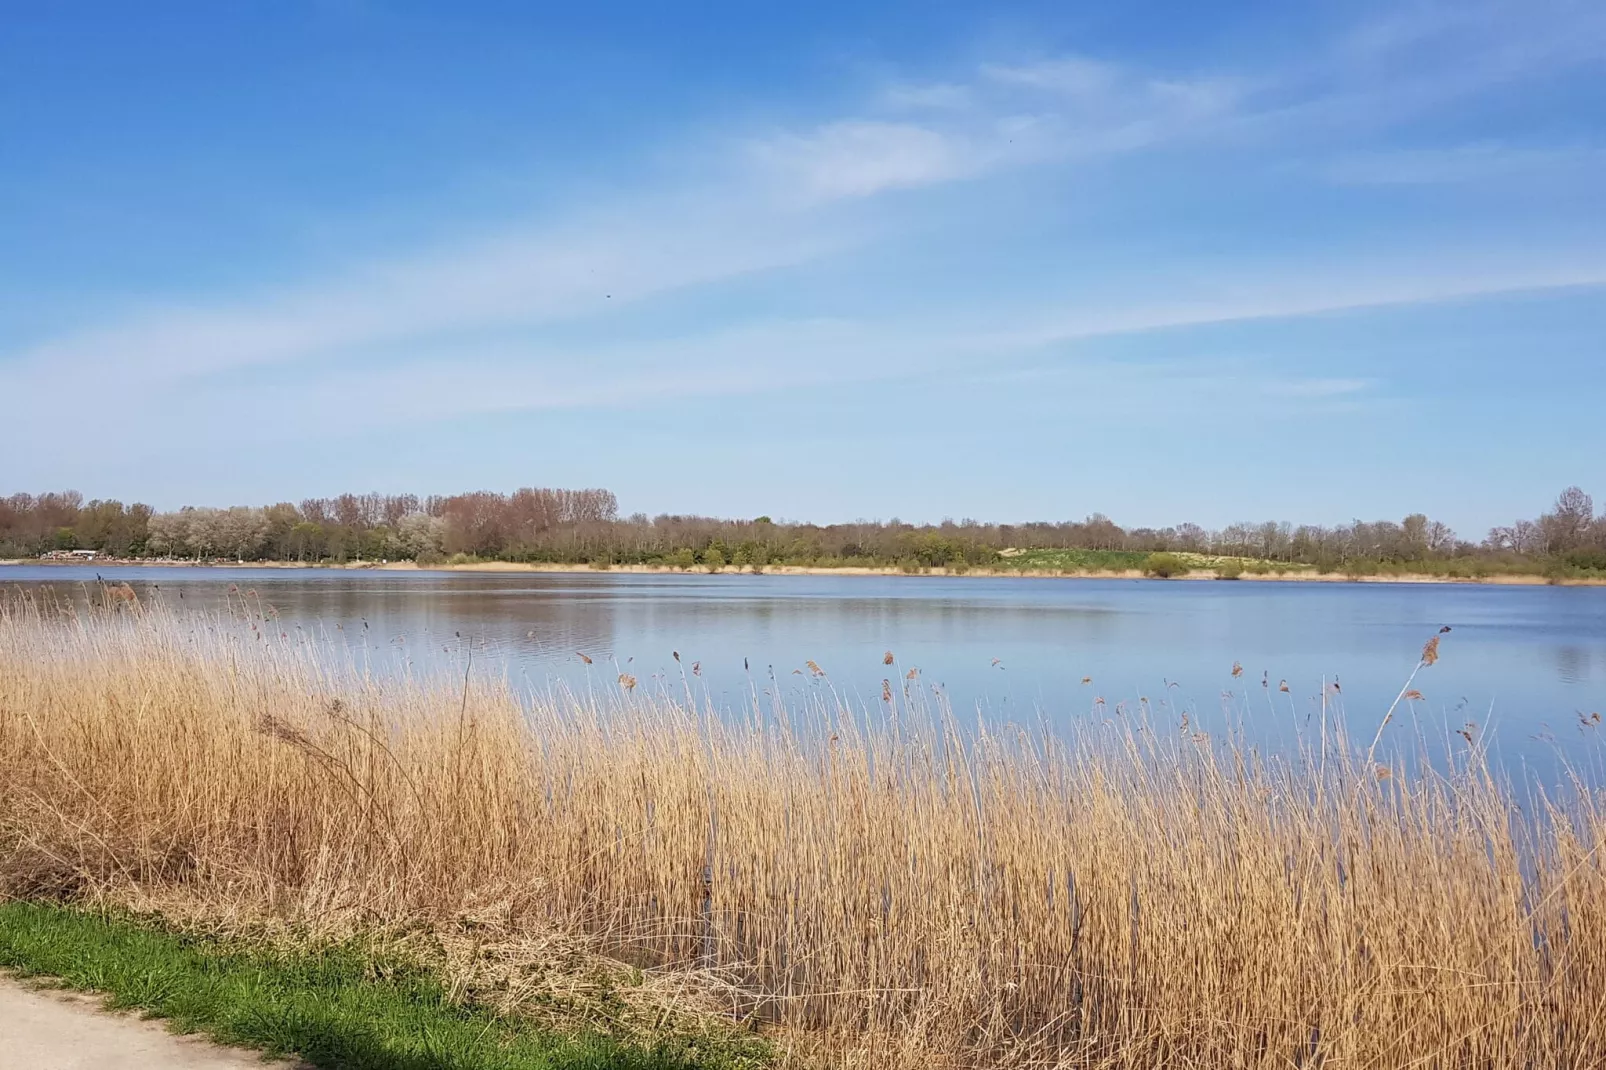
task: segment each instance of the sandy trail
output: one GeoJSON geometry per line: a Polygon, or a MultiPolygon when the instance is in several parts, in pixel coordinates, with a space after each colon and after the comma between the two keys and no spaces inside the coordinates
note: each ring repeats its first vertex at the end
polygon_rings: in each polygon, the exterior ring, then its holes
{"type": "Polygon", "coordinates": [[[305,1064],[263,1061],[259,1053],[221,1047],[195,1036],[174,1036],[157,1021],[143,1020],[131,1014],[106,1012],[93,997],[55,990],[40,990],[0,973],[0,1070],[247,1070],[300,1070],[305,1064]]]}

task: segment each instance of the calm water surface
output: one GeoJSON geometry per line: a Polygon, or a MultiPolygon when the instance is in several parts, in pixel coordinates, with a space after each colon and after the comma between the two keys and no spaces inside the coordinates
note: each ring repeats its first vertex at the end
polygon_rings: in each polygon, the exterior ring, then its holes
{"type": "Polygon", "coordinates": [[[1588,729],[1579,718],[1606,709],[1606,589],[1491,586],[823,576],[370,572],[342,570],[0,566],[0,590],[45,587],[82,599],[99,576],[131,583],[142,596],[185,609],[222,609],[233,585],[275,607],[285,636],[328,635],[379,671],[458,664],[470,655],[538,689],[559,682],[612,682],[618,671],[681,688],[672,650],[701,665],[701,684],[716,703],[740,704],[751,685],[792,698],[829,687],[874,706],[884,679],[916,666],[962,716],[1058,721],[1107,716],[1147,700],[1161,722],[1189,712],[1194,725],[1232,718],[1269,740],[1320,714],[1323,682],[1340,681],[1328,713],[1347,717],[1353,734],[1368,738],[1414,665],[1424,640],[1448,624],[1440,663],[1420,673],[1418,714],[1440,734],[1470,722],[1493,739],[1504,760],[1598,762],[1606,727],[1588,729]],[[809,659],[828,673],[820,680],[804,668],[809,659]],[[894,669],[881,664],[886,650],[896,652],[894,669]]]}

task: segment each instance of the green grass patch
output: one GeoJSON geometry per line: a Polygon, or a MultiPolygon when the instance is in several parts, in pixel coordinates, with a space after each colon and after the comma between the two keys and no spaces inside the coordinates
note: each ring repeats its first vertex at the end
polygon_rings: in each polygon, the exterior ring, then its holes
{"type": "Polygon", "coordinates": [[[627,1043],[600,1034],[560,1035],[482,1008],[453,1002],[432,972],[355,943],[298,951],[240,945],[210,937],[166,931],[138,919],[28,902],[0,903],[0,965],[23,975],[55,978],[70,987],[104,993],[109,1007],[136,1009],[168,1020],[175,1031],[206,1034],[220,1042],[260,1049],[269,1055],[294,1055],[316,1066],[352,1070],[733,1070],[767,1063],[767,1049],[756,1039],[749,1044],[678,1037],[653,1047],[627,1043]]]}

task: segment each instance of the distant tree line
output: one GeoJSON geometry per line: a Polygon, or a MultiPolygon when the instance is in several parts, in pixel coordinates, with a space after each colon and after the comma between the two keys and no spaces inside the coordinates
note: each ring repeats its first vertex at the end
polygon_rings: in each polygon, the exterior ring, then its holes
{"type": "Polygon", "coordinates": [[[1418,513],[1396,521],[1358,522],[1329,527],[1281,522],[1241,523],[1212,531],[1191,522],[1163,528],[1123,528],[1100,513],[1080,521],[995,524],[966,520],[917,525],[896,520],[826,525],[674,515],[619,515],[617,499],[609,490],[525,488],[508,495],[485,491],[447,496],[353,494],[265,506],[187,507],[170,512],[67,492],[0,497],[0,557],[34,557],[54,551],[92,549],[114,557],[303,562],[497,560],[532,562],[762,568],[771,565],[852,565],[934,567],[1008,566],[1021,550],[1074,550],[1109,554],[1189,553],[1315,568],[1330,572],[1461,563],[1481,571],[1533,571],[1553,568],[1606,570],[1606,514],[1596,516],[1591,496],[1572,486],[1541,516],[1492,529],[1479,544],[1461,539],[1445,525],[1418,513]]]}

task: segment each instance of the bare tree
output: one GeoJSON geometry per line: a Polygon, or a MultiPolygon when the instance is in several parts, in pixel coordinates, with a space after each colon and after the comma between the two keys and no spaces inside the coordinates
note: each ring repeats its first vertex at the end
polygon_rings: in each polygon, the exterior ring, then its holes
{"type": "Polygon", "coordinates": [[[1594,519],[1593,499],[1579,487],[1573,486],[1563,491],[1558,497],[1551,513],[1540,518],[1540,525],[1546,546],[1550,552],[1563,553],[1580,548],[1586,544],[1589,531],[1594,519]]]}

